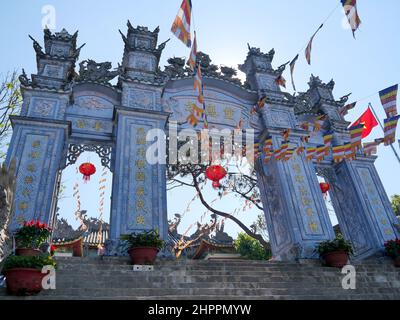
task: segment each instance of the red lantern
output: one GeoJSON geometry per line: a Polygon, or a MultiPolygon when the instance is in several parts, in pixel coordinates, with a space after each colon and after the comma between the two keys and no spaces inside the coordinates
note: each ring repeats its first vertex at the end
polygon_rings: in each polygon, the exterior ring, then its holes
{"type": "Polygon", "coordinates": [[[94,174],[96,171],[96,170],[95,166],[91,163],[87,162],[80,165],[79,170],[83,175],[83,179],[85,183],[90,180],[90,176],[94,174]]]}
{"type": "Polygon", "coordinates": [[[226,175],[227,173],[225,169],[220,165],[212,165],[206,169],[206,177],[211,180],[213,181],[212,186],[215,188],[217,188],[221,186],[219,180],[223,179],[226,175]]]}
{"type": "Polygon", "coordinates": [[[321,191],[325,196],[326,194],[330,189],[330,187],[329,183],[322,183],[321,181],[320,185],[321,191]]]}

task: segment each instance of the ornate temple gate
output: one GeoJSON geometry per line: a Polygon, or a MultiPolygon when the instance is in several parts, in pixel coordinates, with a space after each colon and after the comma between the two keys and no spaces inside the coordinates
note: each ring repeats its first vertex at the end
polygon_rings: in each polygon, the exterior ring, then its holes
{"type": "MultiPolygon", "coordinates": [[[[77,34],[71,35],[65,30],[54,34],[45,29],[44,52],[38,42],[34,41],[38,70],[31,80],[24,74],[20,77],[24,100],[21,115],[12,117],[14,129],[7,157],[8,164],[14,157],[17,161],[17,187],[15,197],[16,218],[39,219],[52,223],[54,216],[56,186],[59,173],[66,165],[74,163],[81,152],[86,150],[98,152],[103,164],[113,171],[113,184],[111,206],[111,239],[107,245],[108,254],[119,254],[119,235],[156,228],[165,239],[167,232],[166,178],[165,165],[151,165],[145,161],[146,148],[151,143],[145,140],[149,129],[165,129],[169,119],[179,121],[187,117],[191,101],[195,100],[192,77],[185,68],[183,59],[170,59],[165,71],[159,70],[159,61],[165,43],[157,46],[159,30],[150,31],[144,27],[134,28],[129,22],[127,35],[121,34],[125,45],[122,65],[117,71],[110,71],[111,63],[98,64],[91,60],[80,63],[79,76],[73,71],[81,49],[76,46],[77,34]],[[115,87],[108,82],[118,75],[118,83],[115,87]]],[[[330,156],[317,166],[303,156],[296,156],[287,162],[273,160],[264,165],[261,158],[256,164],[259,185],[274,256],[278,259],[315,258],[315,243],[333,238],[334,234],[325,203],[320,191],[316,172],[323,175],[333,186],[332,199],[344,236],[355,244],[357,257],[367,257],[382,249],[384,241],[396,237],[395,217],[374,165],[375,158],[358,154],[357,160],[334,165],[330,156]]],[[[303,121],[318,114],[328,114],[323,130],[334,130],[334,144],[340,144],[349,140],[348,123],[338,114],[338,108],[344,105],[346,98],[336,102],[332,94],[334,83],[325,84],[316,77],[311,76],[310,89],[296,97],[280,91],[275,81],[285,68],[272,69],[273,50],[266,54],[255,48],[250,48],[245,63],[239,67],[247,76],[246,84],[242,85],[229,68],[221,68],[221,74],[205,54],[201,58],[204,77],[208,122],[217,128],[234,128],[241,120],[244,128],[254,128],[260,132],[261,140],[268,135],[273,137],[274,148],[281,146],[283,129],[291,128],[290,143],[300,147],[302,138],[311,134],[298,126],[303,121]],[[250,111],[261,95],[268,95],[267,104],[260,114],[251,115],[250,111]]],[[[309,145],[322,144],[322,134],[312,136],[309,145]]]]}

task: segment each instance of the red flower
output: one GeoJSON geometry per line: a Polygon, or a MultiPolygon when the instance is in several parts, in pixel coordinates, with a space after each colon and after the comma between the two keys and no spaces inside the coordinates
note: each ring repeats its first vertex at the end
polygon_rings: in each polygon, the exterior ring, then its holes
{"type": "Polygon", "coordinates": [[[57,247],[53,245],[51,245],[50,248],[50,252],[52,253],[56,251],[57,249],[57,247]]]}

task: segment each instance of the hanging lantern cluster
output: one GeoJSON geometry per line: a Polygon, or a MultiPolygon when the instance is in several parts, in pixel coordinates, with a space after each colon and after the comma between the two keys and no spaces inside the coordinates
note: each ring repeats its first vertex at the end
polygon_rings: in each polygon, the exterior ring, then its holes
{"type": "Polygon", "coordinates": [[[212,165],[206,169],[206,177],[211,180],[213,181],[212,186],[215,188],[219,188],[221,185],[219,181],[225,177],[227,173],[225,169],[220,165],[212,165]]]}
{"type": "Polygon", "coordinates": [[[96,172],[96,168],[92,163],[88,162],[84,163],[82,163],[79,167],[79,171],[82,175],[83,173],[83,179],[85,183],[90,180],[90,176],[94,174],[96,172]]]}
{"type": "Polygon", "coordinates": [[[320,185],[321,192],[323,193],[324,197],[328,196],[327,195],[327,193],[330,189],[330,184],[325,182],[321,182],[320,185]]]}

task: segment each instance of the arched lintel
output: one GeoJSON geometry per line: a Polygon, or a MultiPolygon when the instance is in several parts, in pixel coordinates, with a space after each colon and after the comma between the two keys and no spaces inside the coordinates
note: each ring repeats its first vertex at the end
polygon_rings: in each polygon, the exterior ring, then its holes
{"type": "Polygon", "coordinates": [[[78,82],[73,88],[73,96],[78,96],[83,92],[93,92],[102,97],[107,98],[112,101],[116,104],[121,100],[121,91],[116,88],[110,85],[103,84],[94,82],[78,82]]]}
{"type": "MultiPolygon", "coordinates": [[[[203,83],[206,91],[209,87],[210,89],[214,88],[224,92],[237,98],[241,100],[248,101],[252,103],[256,103],[259,97],[257,92],[255,91],[248,90],[238,85],[228,81],[212,77],[205,76],[203,79],[203,83]]],[[[193,87],[193,83],[194,79],[190,77],[191,78],[173,79],[169,80],[165,86],[164,90],[178,91],[184,88],[193,87]]]]}

